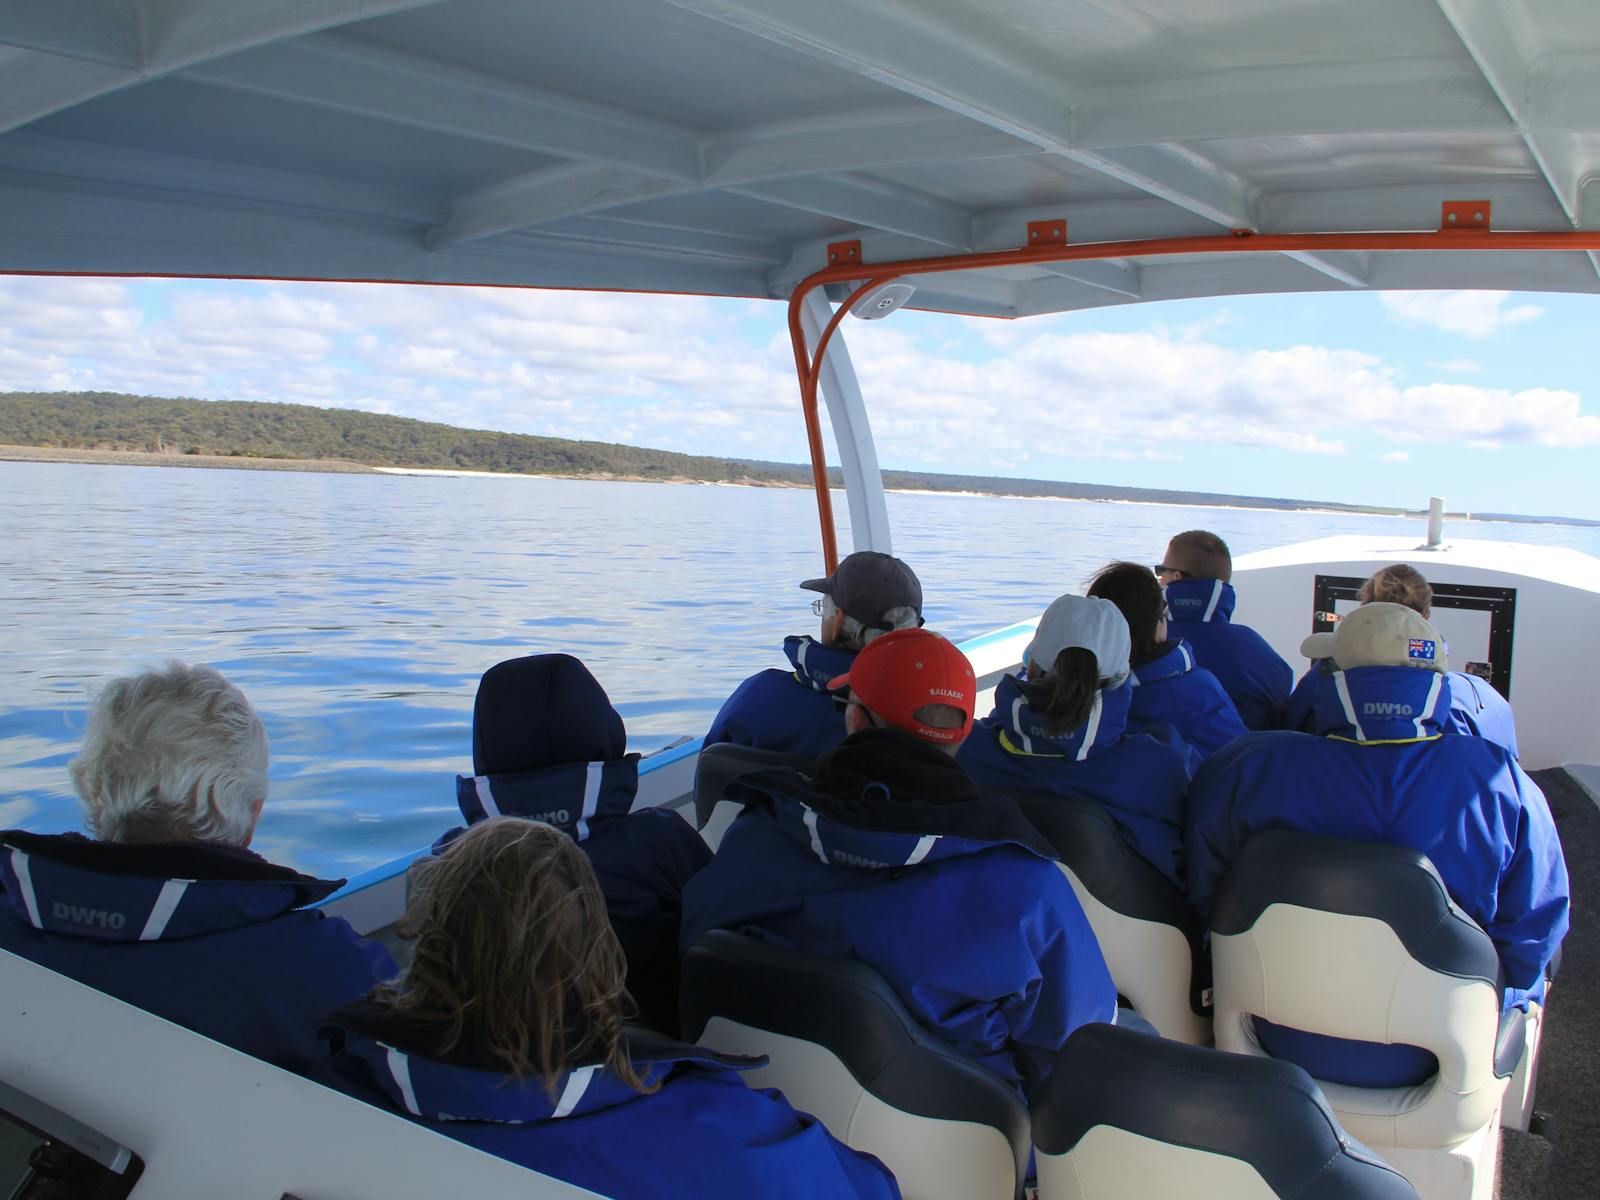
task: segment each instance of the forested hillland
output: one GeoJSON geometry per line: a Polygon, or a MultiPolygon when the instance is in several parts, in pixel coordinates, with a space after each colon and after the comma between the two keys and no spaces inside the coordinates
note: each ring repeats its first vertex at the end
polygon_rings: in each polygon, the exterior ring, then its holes
{"type": "MultiPolygon", "coordinates": [[[[213,455],[237,458],[338,461],[366,465],[627,479],[680,479],[784,486],[810,484],[810,469],[800,465],[690,455],[618,444],[469,429],[383,414],[291,404],[177,399],[92,392],[0,393],[0,444],[86,450],[135,451],[171,455],[213,455]]],[[[1406,510],[1313,501],[1036,480],[885,470],[884,485],[891,489],[1266,508],[1398,513],[1406,510]]]]}

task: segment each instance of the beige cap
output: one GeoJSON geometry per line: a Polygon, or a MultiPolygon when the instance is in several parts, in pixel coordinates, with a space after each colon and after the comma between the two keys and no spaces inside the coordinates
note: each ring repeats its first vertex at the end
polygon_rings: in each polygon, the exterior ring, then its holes
{"type": "Polygon", "coordinates": [[[1375,602],[1361,606],[1340,621],[1333,632],[1312,634],[1302,642],[1301,653],[1311,659],[1331,658],[1340,670],[1369,666],[1410,666],[1442,672],[1448,671],[1446,643],[1430,623],[1413,609],[1397,603],[1375,602]]]}

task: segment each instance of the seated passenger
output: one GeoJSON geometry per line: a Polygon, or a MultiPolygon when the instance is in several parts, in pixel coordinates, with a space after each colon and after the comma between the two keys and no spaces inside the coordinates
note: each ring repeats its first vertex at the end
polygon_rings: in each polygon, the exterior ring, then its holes
{"type": "Polygon", "coordinates": [[[263,726],[243,693],[213,669],[172,663],[164,669],[112,680],[92,705],[82,752],[68,767],[95,840],[73,833],[49,835],[12,830],[0,835],[0,947],[244,1052],[305,1074],[325,1059],[316,1028],[328,1010],[361,996],[397,969],[381,945],[360,939],[346,922],[307,907],[343,886],[272,864],[247,849],[267,795],[268,744],[263,726]]]}
{"type": "Polygon", "coordinates": [[[476,823],[426,867],[401,929],[417,940],[413,959],[400,979],[334,1014],[325,1029],[344,1090],[457,1140],[616,1200],[668,1197],[899,1197],[894,1180],[876,1160],[843,1147],[814,1118],[794,1111],[777,1091],[752,1091],[737,1072],[762,1064],[624,1028],[624,955],[610,927],[594,872],[576,843],[543,822],[501,816],[476,823]]]}
{"type": "Polygon", "coordinates": [[[1188,531],[1171,538],[1163,563],[1154,570],[1164,587],[1169,608],[1169,634],[1181,638],[1190,648],[1198,665],[1211,671],[1232,700],[1244,725],[1251,730],[1278,729],[1293,679],[1292,669],[1253,628],[1230,623],[1236,597],[1231,586],[1231,556],[1225,541],[1208,531],[1188,531]]]}
{"type": "Polygon", "coordinates": [[[1049,846],[1007,797],[982,794],[952,756],[969,731],[976,684],[971,666],[955,646],[931,632],[902,629],[871,642],[834,686],[850,689],[846,740],[819,759],[813,775],[782,767],[751,772],[729,784],[729,795],[748,804],[727,832],[713,861],[685,890],[683,942],[686,948],[708,929],[727,929],[811,954],[854,959],[877,969],[917,1021],[1025,1093],[1046,1074],[1057,1048],[1082,1023],[1115,1020],[1116,992],[1093,933],[1049,846]]]}
{"type": "Polygon", "coordinates": [[[1128,732],[1129,703],[1136,690],[1129,680],[1129,626],[1110,600],[1066,595],[1051,603],[1024,655],[1025,676],[1006,676],[996,688],[994,711],[978,722],[957,758],[976,783],[1012,794],[1053,794],[1095,800],[1104,806],[1129,846],[1182,889],[1183,810],[1188,781],[1200,758],[1168,724],[1157,724],[1138,732],[1128,732]]]}
{"type": "Polygon", "coordinates": [[[804,581],[799,587],[823,594],[812,606],[821,619],[820,638],[789,636],[783,645],[793,671],[769,669],[746,679],[722,705],[703,740],[706,746],[724,742],[812,758],[836,746],[845,737],[844,702],[829,691],[829,681],[849,670],[854,657],[866,644],[888,631],[922,626],[922,588],[912,569],[896,557],[872,551],[859,551],[842,559],[832,576],[804,581]]]}
{"type": "MultiPolygon", "coordinates": [[[[1239,848],[1260,829],[1283,828],[1360,841],[1405,845],[1428,855],[1456,904],[1484,928],[1499,951],[1507,1008],[1543,1000],[1544,972],[1568,927],[1569,883],[1554,822],[1540,790],[1505,749],[1481,738],[1440,736],[1451,704],[1443,642],[1430,624],[1408,607],[1375,601],[1344,617],[1333,634],[1313,634],[1301,647],[1307,657],[1332,659],[1335,669],[1315,682],[1316,737],[1288,731],[1247,735],[1206,760],[1190,788],[1187,846],[1191,901],[1204,915],[1239,848]]],[[[1403,1086],[1423,1081],[1436,1069],[1431,1057],[1418,1048],[1334,1041],[1256,1021],[1258,1038],[1267,1051],[1295,1062],[1320,1079],[1366,1086],[1403,1086]]]]}
{"type": "MultiPolygon", "coordinates": [[[[522,816],[555,826],[581,844],[600,882],[611,922],[627,956],[629,989],[644,1023],[667,1031],[677,1031],[678,941],[682,885],[711,859],[711,852],[697,832],[678,814],[649,806],[633,812],[640,755],[626,753],[625,725],[600,684],[580,661],[562,653],[512,659],[495,665],[482,676],[474,706],[473,737],[474,776],[457,778],[457,802],[469,824],[503,814],[522,816]]],[[[459,828],[446,833],[435,846],[436,851],[462,833],[459,828]]]]}
{"type": "MultiPolygon", "coordinates": [[[[1462,733],[1488,739],[1517,755],[1514,717],[1509,702],[1486,680],[1472,674],[1452,671],[1447,676],[1452,694],[1448,720],[1441,726],[1444,733],[1462,733]]],[[[1404,604],[1426,619],[1431,619],[1433,590],[1421,573],[1406,564],[1394,564],[1378,571],[1361,585],[1357,599],[1362,606],[1375,601],[1404,604]]],[[[1317,659],[1297,683],[1286,706],[1284,727],[1309,732],[1315,731],[1314,699],[1317,678],[1331,670],[1329,658],[1317,659]]]]}
{"type": "Polygon", "coordinates": [[[1192,651],[1182,639],[1168,640],[1168,611],[1162,588],[1149,568],[1131,562],[1112,563],[1093,577],[1087,595],[1112,601],[1128,622],[1131,638],[1130,658],[1132,690],[1129,709],[1129,728],[1137,730],[1159,723],[1169,723],[1202,759],[1247,731],[1231,699],[1208,669],[1197,665],[1192,651]]]}

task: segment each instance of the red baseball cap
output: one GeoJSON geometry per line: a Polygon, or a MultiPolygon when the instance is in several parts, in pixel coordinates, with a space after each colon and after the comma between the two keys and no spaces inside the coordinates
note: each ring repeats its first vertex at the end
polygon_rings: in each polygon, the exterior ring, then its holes
{"type": "Polygon", "coordinates": [[[932,631],[914,628],[894,631],[876,638],[857,654],[849,672],[829,680],[829,690],[851,689],[852,697],[892,726],[938,744],[959,743],[970,732],[976,696],[976,677],[970,662],[954,644],[932,631]],[[929,704],[947,705],[960,711],[964,718],[961,726],[946,728],[929,725],[915,717],[918,710],[929,704]]]}

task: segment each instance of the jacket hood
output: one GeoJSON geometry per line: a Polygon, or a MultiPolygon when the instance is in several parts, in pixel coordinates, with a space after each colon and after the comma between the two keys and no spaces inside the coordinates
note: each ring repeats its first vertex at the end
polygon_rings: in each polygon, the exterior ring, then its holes
{"type": "Polygon", "coordinates": [[[1229,623],[1235,606],[1235,593],[1231,585],[1220,580],[1191,578],[1176,580],[1166,585],[1164,590],[1172,621],[1229,623]]]}
{"type": "Polygon", "coordinates": [[[478,776],[517,775],[556,765],[622,759],[627,748],[624,724],[597,680],[579,660],[566,654],[547,654],[514,659],[497,664],[482,676],[475,701],[473,723],[473,771],[478,776]]]}
{"type": "Polygon", "coordinates": [[[1045,734],[1042,722],[1033,712],[1015,676],[1006,676],[997,684],[994,710],[983,723],[987,725],[1001,724],[1002,745],[1013,753],[1065,758],[1081,761],[1112,748],[1120,742],[1126,732],[1133,685],[1131,681],[1097,691],[1090,713],[1082,725],[1066,734],[1054,737],[1045,734]]]}
{"type": "Polygon", "coordinates": [[[1335,671],[1316,677],[1314,707],[1317,733],[1363,742],[1414,741],[1440,736],[1448,719],[1451,705],[1450,682],[1444,673],[1416,668],[1377,666],[1335,671]]]}
{"type": "MultiPolygon", "coordinates": [[[[611,1108],[639,1099],[643,1095],[600,1064],[583,1065],[568,1070],[556,1082],[553,1099],[539,1078],[516,1078],[492,1066],[472,1050],[459,1047],[447,1054],[440,1052],[434,1029],[392,1015],[380,1005],[364,1000],[337,1011],[321,1029],[335,1055],[364,1062],[375,1085],[386,1094],[398,1110],[436,1121],[483,1121],[509,1124],[534,1125],[611,1108]]],[[[727,1055],[671,1040],[645,1031],[629,1029],[625,1036],[630,1060],[644,1083],[660,1082],[684,1069],[748,1070],[766,1065],[767,1059],[727,1055]]]]}
{"type": "Polygon", "coordinates": [[[457,803],[469,825],[493,816],[510,815],[541,821],[558,827],[579,842],[587,840],[595,824],[627,815],[632,809],[637,790],[639,755],[631,754],[615,760],[589,763],[571,762],[517,774],[457,776],[457,803]]]}
{"type": "Polygon", "coordinates": [[[810,637],[790,636],[784,640],[784,652],[793,666],[796,680],[821,693],[829,693],[828,683],[834,678],[849,671],[857,652],[827,646],[810,637]]]}
{"type": "Polygon", "coordinates": [[[853,735],[819,760],[815,777],[787,768],[770,768],[743,775],[727,786],[728,798],[770,804],[782,833],[825,864],[891,870],[977,853],[998,845],[1016,845],[1050,861],[1057,856],[1008,796],[980,791],[953,757],[909,734],[889,729],[868,729],[853,735]]]}
{"type": "Polygon", "coordinates": [[[1192,651],[1184,641],[1180,639],[1168,643],[1169,648],[1158,656],[1132,670],[1132,681],[1134,685],[1147,685],[1178,677],[1194,670],[1197,665],[1192,651]]]}
{"type": "Polygon", "coordinates": [[[204,842],[129,844],[95,841],[76,834],[43,835],[9,830],[0,835],[0,879],[4,899],[26,923],[46,932],[106,941],[173,941],[256,924],[325,898],[343,885],[344,880],[321,880],[273,864],[243,848],[204,842]]]}

